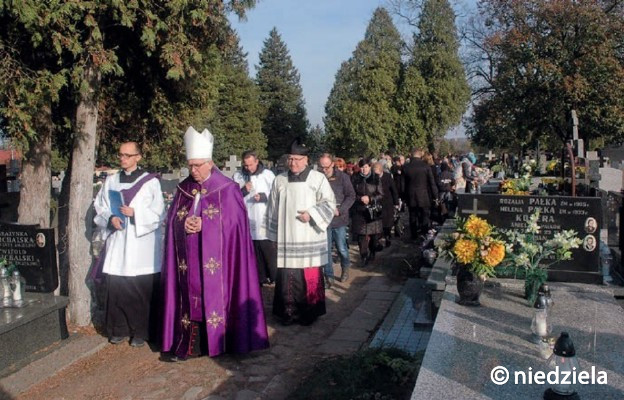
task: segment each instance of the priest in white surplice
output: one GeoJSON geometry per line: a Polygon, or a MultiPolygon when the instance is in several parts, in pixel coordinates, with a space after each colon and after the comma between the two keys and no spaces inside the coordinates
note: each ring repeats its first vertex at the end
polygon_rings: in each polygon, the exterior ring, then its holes
{"type": "Polygon", "coordinates": [[[267,235],[269,240],[277,242],[277,274],[273,313],[281,318],[283,324],[288,325],[296,322],[306,326],[313,323],[318,316],[325,314],[325,298],[322,268],[327,262],[329,257],[326,230],[334,216],[335,200],[333,191],[325,175],[312,169],[308,164],[308,150],[300,139],[295,139],[288,148],[288,163],[289,171],[276,176],[268,201],[267,224],[267,235]]]}
{"type": "Polygon", "coordinates": [[[135,141],[121,144],[118,155],[122,171],[107,178],[93,203],[97,214],[94,220],[99,227],[107,229],[110,234],[104,248],[102,272],[106,278],[107,288],[106,329],[111,343],[116,344],[123,342],[130,336],[130,346],[141,347],[149,337],[150,316],[157,311],[157,304],[152,304],[153,289],[158,282],[161,265],[161,223],[164,217],[164,202],[158,175],[148,173],[138,167],[138,163],[141,159],[140,147],[135,141]],[[115,197],[123,200],[122,204],[115,203],[115,197]]]}

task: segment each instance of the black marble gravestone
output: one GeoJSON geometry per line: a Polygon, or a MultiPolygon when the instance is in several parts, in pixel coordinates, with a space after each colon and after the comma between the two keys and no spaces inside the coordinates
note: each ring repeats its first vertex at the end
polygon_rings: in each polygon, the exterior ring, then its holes
{"type": "Polygon", "coordinates": [[[549,279],[554,281],[592,283],[602,283],[602,276],[600,272],[600,256],[599,252],[600,232],[602,221],[601,199],[592,197],[536,196],[514,196],[482,194],[460,194],[458,203],[457,216],[466,217],[474,213],[500,229],[512,229],[523,230],[530,215],[536,210],[540,210],[540,220],[541,232],[537,238],[540,242],[552,238],[554,234],[563,230],[575,229],[583,243],[579,249],[572,250],[572,260],[559,262],[549,268],[549,279]]]}
{"type": "Polygon", "coordinates": [[[54,291],[58,285],[58,277],[54,229],[41,229],[33,226],[5,223],[0,222],[0,257],[4,258],[10,263],[15,264],[26,281],[26,291],[48,293],[54,291]]]}

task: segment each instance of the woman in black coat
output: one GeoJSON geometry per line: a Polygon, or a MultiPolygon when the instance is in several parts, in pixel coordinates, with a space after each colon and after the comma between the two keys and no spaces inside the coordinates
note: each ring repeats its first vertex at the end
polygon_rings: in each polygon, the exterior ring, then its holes
{"type": "Polygon", "coordinates": [[[378,162],[373,167],[373,172],[380,177],[383,192],[382,203],[382,217],[383,235],[385,239],[385,246],[389,247],[391,243],[390,239],[392,227],[394,226],[394,209],[399,206],[399,195],[394,181],[390,173],[384,171],[382,164],[378,162]]]}
{"type": "Polygon", "coordinates": [[[360,172],[353,175],[352,180],[353,187],[356,195],[356,200],[353,206],[353,211],[352,221],[353,231],[358,237],[359,250],[363,267],[374,259],[378,240],[383,230],[381,215],[377,216],[371,216],[367,206],[376,202],[381,202],[383,195],[383,189],[379,177],[372,172],[371,164],[368,159],[363,159],[359,161],[360,172]]]}

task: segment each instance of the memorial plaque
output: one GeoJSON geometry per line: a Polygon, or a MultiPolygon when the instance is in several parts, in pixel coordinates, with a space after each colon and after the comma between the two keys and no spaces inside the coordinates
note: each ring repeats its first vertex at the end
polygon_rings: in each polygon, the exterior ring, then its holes
{"type": "Polygon", "coordinates": [[[535,210],[540,210],[540,222],[541,232],[537,237],[538,241],[543,242],[552,238],[554,234],[563,230],[574,229],[583,243],[579,248],[572,251],[572,260],[559,262],[549,268],[549,279],[555,281],[591,283],[602,283],[602,277],[600,271],[600,257],[599,252],[600,230],[602,223],[601,199],[596,197],[532,196],[515,196],[497,195],[459,194],[457,213],[460,217],[467,217],[471,214],[475,214],[500,229],[513,229],[524,231],[529,217],[535,210]]]}
{"type": "Polygon", "coordinates": [[[58,285],[58,277],[54,229],[40,229],[33,226],[0,223],[0,257],[4,258],[10,263],[15,264],[26,281],[26,290],[32,292],[42,292],[46,293],[54,291],[58,285]]]}

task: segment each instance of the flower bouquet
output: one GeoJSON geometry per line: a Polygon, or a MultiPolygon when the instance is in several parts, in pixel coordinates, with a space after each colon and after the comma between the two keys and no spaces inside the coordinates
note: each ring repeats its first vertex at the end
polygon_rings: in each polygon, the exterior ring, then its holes
{"type": "Polygon", "coordinates": [[[574,230],[566,230],[556,233],[553,238],[541,243],[537,240],[541,230],[539,224],[540,214],[539,209],[530,216],[524,232],[513,230],[502,231],[507,239],[507,262],[516,268],[523,268],[525,275],[525,295],[529,305],[533,305],[537,296],[539,287],[546,282],[548,275],[548,268],[560,261],[572,259],[572,254],[571,250],[579,247],[582,241],[574,230]]]}
{"type": "Polygon", "coordinates": [[[464,219],[458,218],[456,231],[444,237],[439,249],[441,256],[453,262],[458,266],[457,277],[457,284],[460,297],[458,303],[466,305],[479,305],[478,298],[484,282],[487,278],[495,275],[494,268],[504,260],[506,253],[506,245],[500,238],[494,227],[485,220],[474,215],[464,219]]]}

